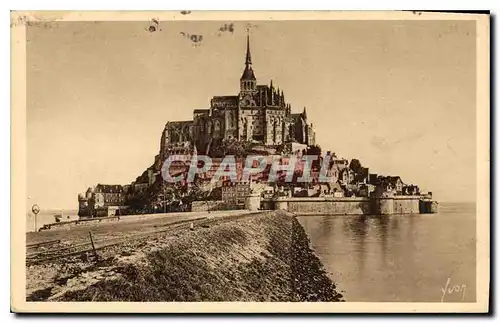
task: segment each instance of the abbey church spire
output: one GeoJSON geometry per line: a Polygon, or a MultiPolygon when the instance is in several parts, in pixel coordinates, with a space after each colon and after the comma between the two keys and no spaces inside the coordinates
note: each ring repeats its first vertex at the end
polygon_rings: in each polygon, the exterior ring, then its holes
{"type": "Polygon", "coordinates": [[[243,73],[240,79],[240,85],[241,91],[254,91],[256,88],[256,78],[254,72],[252,68],[252,64],[250,48],[250,43],[248,31],[247,32],[247,44],[245,64],[245,68],[243,73]]]}
{"type": "Polygon", "coordinates": [[[247,34],[247,45],[246,58],[245,65],[248,66],[252,64],[251,57],[250,47],[249,34],[247,34]]]}

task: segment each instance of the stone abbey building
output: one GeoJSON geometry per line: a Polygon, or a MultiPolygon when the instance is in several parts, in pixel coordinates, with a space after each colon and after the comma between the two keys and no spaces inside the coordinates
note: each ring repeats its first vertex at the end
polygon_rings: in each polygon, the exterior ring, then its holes
{"type": "Polygon", "coordinates": [[[231,140],[246,141],[267,146],[277,146],[293,142],[310,146],[315,144],[315,135],[312,124],[308,124],[307,120],[306,107],[302,113],[292,113],[290,104],[286,102],[283,91],[274,87],[272,80],[269,85],[259,85],[252,67],[252,62],[249,37],[247,35],[247,47],[244,71],[240,79],[240,90],[237,95],[221,96],[214,96],[211,100],[209,109],[196,109],[193,113],[193,120],[185,121],[168,122],[164,129],[161,140],[160,159],[167,157],[161,152],[169,150],[174,146],[184,146],[188,143],[195,145],[199,153],[204,153],[211,144],[225,140],[231,140]]]}

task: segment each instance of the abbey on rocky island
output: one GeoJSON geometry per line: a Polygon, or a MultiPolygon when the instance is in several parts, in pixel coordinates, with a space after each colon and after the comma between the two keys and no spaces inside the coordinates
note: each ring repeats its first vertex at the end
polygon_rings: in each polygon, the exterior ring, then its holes
{"type": "MultiPolygon", "coordinates": [[[[318,183],[319,170],[313,166],[311,173],[315,183],[288,183],[288,194],[294,196],[320,197],[329,196],[333,198],[356,197],[365,198],[389,195],[412,200],[412,213],[418,211],[419,199],[426,197],[425,205],[426,210],[434,205],[429,202],[433,193],[424,196],[420,192],[418,186],[404,183],[399,176],[383,176],[372,173],[357,160],[347,160],[328,150],[324,155],[315,142],[315,134],[312,124],[308,124],[306,108],[300,113],[292,113],[290,104],[286,102],[283,91],[275,87],[271,81],[269,85],[259,85],[252,67],[249,36],[247,36],[247,46],[244,70],[240,78],[240,92],[236,95],[212,97],[208,109],[194,109],[192,121],[168,121],[162,131],[159,150],[151,165],[131,183],[126,185],[108,185],[100,184],[79,195],[79,216],[89,217],[142,212],[163,212],[186,209],[180,207],[200,201],[205,208],[207,200],[222,202],[225,208],[240,207],[254,181],[261,186],[263,196],[267,195],[265,185],[268,181],[269,167],[256,178],[244,183],[226,183],[222,179],[213,185],[211,175],[223,164],[223,158],[230,154],[235,156],[236,169],[242,169],[244,156],[255,154],[278,156],[285,165],[290,164],[290,158],[302,158],[305,154],[319,157],[318,161],[329,156],[327,170],[328,182],[318,183]],[[162,173],[164,163],[169,157],[182,162],[168,167],[169,174],[185,174],[190,167],[192,157],[200,155],[211,157],[213,167],[204,174],[197,174],[197,185],[185,184],[180,188],[165,182],[162,173]],[[182,205],[174,204],[183,200],[182,205]]],[[[279,184],[281,191],[272,193],[284,193],[284,186],[279,184]]],[[[295,170],[294,178],[301,174],[295,170]]]]}
{"type": "Polygon", "coordinates": [[[223,140],[233,140],[244,141],[267,146],[277,146],[292,142],[311,146],[315,144],[315,134],[312,124],[308,124],[306,108],[300,113],[292,113],[290,104],[286,102],[284,92],[273,85],[272,80],[269,85],[258,85],[252,65],[249,36],[247,36],[247,47],[244,71],[240,79],[240,91],[238,95],[220,96],[215,96],[211,99],[210,108],[193,110],[193,120],[187,121],[173,121],[167,123],[163,131],[160,150],[160,159],[164,159],[167,150],[174,147],[184,146],[189,143],[195,146],[202,153],[207,153],[207,149],[215,142],[219,142],[223,140]]]}

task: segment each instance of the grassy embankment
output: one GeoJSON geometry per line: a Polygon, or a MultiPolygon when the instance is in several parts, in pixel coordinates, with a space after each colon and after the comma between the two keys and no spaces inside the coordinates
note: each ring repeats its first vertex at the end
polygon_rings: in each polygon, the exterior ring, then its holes
{"type": "Polygon", "coordinates": [[[306,233],[294,217],[283,213],[268,213],[214,225],[208,228],[199,227],[192,231],[188,230],[177,235],[176,239],[166,239],[151,250],[142,250],[143,258],[133,262],[108,261],[116,274],[111,278],[104,279],[78,290],[69,290],[53,300],[62,301],[343,301],[342,295],[336,292],[335,285],[327,276],[321,263],[309,247],[309,241],[306,233]]]}

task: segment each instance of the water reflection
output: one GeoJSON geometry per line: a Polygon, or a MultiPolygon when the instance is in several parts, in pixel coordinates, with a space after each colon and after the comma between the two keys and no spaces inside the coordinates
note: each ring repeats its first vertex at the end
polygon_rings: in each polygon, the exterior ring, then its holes
{"type": "MultiPolygon", "coordinates": [[[[325,265],[326,269],[344,293],[348,301],[441,301],[441,289],[450,277],[453,282],[467,285],[467,294],[464,301],[475,301],[475,209],[454,206],[443,209],[443,214],[433,215],[357,216],[309,216],[299,217],[299,221],[308,233],[313,247],[325,265]]],[[[450,296],[449,301],[461,301],[450,296]]]]}

